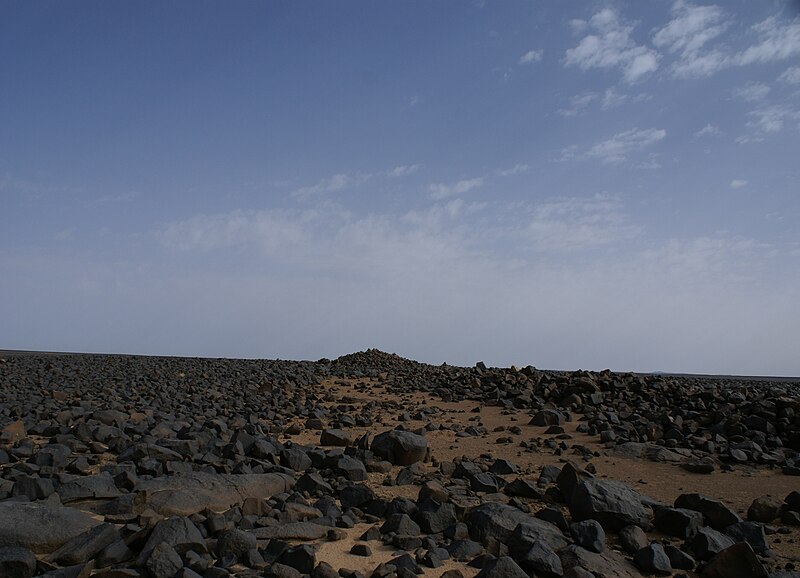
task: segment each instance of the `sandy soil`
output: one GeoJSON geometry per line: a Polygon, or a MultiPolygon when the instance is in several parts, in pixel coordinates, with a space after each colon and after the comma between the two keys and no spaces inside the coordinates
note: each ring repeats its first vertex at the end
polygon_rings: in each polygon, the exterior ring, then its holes
{"type": "MultiPolygon", "coordinates": [[[[332,380],[324,384],[335,400],[327,405],[340,405],[344,397],[350,405],[366,404],[378,397],[383,401],[397,401],[398,411],[382,415],[382,422],[370,428],[352,428],[353,435],[374,434],[402,423],[406,428],[413,429],[425,426],[427,421],[412,420],[400,422],[397,418],[404,412],[414,415],[416,410],[438,408],[442,412],[431,420],[440,424],[454,423],[486,427],[488,434],[474,437],[457,437],[451,429],[427,432],[433,459],[442,462],[484,456],[488,459],[504,458],[519,466],[519,476],[536,479],[542,466],[549,464],[562,465],[567,459],[586,466],[581,453],[577,456],[568,450],[559,456],[550,449],[531,451],[521,447],[519,442],[552,438],[544,433],[547,428],[528,425],[528,412],[481,405],[476,402],[444,402],[426,393],[395,395],[387,392],[380,383],[365,380],[355,381],[332,380]],[[514,425],[522,429],[522,435],[515,435],[506,430],[514,425]],[[498,438],[512,437],[512,443],[498,443],[498,438]],[[472,412],[480,406],[479,414],[472,412]]],[[[606,455],[607,450],[596,438],[575,431],[581,416],[577,415],[564,425],[565,433],[572,437],[565,440],[569,446],[582,445],[600,453],[592,461],[598,476],[626,482],[641,493],[671,505],[682,492],[698,492],[724,501],[744,517],[749,506],[755,498],[767,494],[782,498],[794,490],[800,490],[800,478],[783,475],[778,468],[739,466],[732,472],[716,471],[711,474],[690,473],[677,465],[606,455]]],[[[379,563],[392,557],[392,550],[370,542],[374,557],[361,559],[348,553],[354,541],[350,539],[339,542],[322,544],[318,559],[327,560],[336,568],[340,566],[370,572],[379,563]]],[[[773,534],[767,537],[779,562],[800,562],[800,530],[793,528],[790,534],[773,534]]],[[[368,483],[379,496],[417,498],[418,486],[382,486],[387,474],[371,474],[368,483]]],[[[301,444],[319,445],[319,431],[306,430],[302,434],[285,437],[301,444]]],[[[426,575],[437,576],[454,566],[474,574],[473,570],[451,562],[447,567],[427,571],[426,575]]],[[[349,536],[358,537],[367,527],[349,532],[349,536]]],[[[531,503],[534,510],[544,506],[540,503],[531,503]]],[[[394,477],[400,469],[396,467],[390,475],[394,477]]]]}

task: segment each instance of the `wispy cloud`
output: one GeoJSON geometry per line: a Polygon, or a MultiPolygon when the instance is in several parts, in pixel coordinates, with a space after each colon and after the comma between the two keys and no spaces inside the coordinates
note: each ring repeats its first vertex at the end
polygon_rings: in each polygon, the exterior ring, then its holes
{"type": "Polygon", "coordinates": [[[737,64],[744,65],[755,63],[766,63],[784,60],[800,55],[800,17],[797,17],[790,22],[786,23],[773,15],[752,27],[753,32],[759,37],[759,42],[737,54],[735,59],[737,64]]]}
{"type": "Polygon", "coordinates": [[[745,187],[749,184],[747,180],[739,179],[735,179],[730,182],[730,187],[733,189],[737,189],[745,187]]]}
{"type": "Polygon", "coordinates": [[[620,68],[626,82],[635,82],[658,68],[659,58],[657,52],[643,45],[637,44],[632,37],[633,26],[622,21],[611,8],[605,8],[592,16],[585,26],[594,32],[583,37],[576,47],[566,50],[565,61],[566,66],[576,66],[583,70],[598,68],[605,69],[620,68]]]}
{"type": "Polygon", "coordinates": [[[738,51],[731,47],[738,43],[747,42],[746,38],[736,38],[737,42],[726,42],[723,37],[729,38],[737,29],[734,25],[734,17],[718,5],[696,5],[684,0],[677,0],[672,7],[673,19],[653,34],[653,46],[677,57],[669,68],[675,77],[699,77],[710,76],[730,67],[769,63],[785,60],[800,54],[800,17],[787,21],[777,16],[772,16],[752,26],[749,33],[757,38],[754,43],[738,51]]]}
{"type": "Polygon", "coordinates": [[[522,55],[519,60],[519,64],[529,64],[541,61],[544,53],[543,50],[530,50],[522,55]]]}
{"type": "Polygon", "coordinates": [[[302,200],[332,192],[337,192],[349,187],[354,187],[362,184],[371,179],[374,175],[367,173],[356,172],[358,173],[338,173],[328,178],[322,179],[313,185],[299,188],[290,193],[291,197],[302,200]]]}
{"type": "Polygon", "coordinates": [[[719,127],[708,123],[701,129],[693,135],[698,138],[703,137],[720,135],[721,131],[719,127]]]}
{"type": "Polygon", "coordinates": [[[731,93],[738,99],[750,102],[760,101],[765,99],[768,95],[770,91],[770,87],[763,83],[750,81],[745,86],[734,89],[731,93]]]}
{"type": "Polygon", "coordinates": [[[787,69],[780,75],[779,80],[787,84],[796,85],[800,84],[800,66],[795,66],[787,69]]]}
{"type": "Polygon", "coordinates": [[[703,76],[715,73],[727,65],[728,57],[716,50],[704,51],[706,45],[723,34],[730,26],[731,20],[723,9],[715,5],[699,6],[680,0],[673,4],[672,11],[673,19],[653,34],[653,42],[656,47],[677,55],[678,60],[672,64],[671,69],[676,76],[703,76]]]}
{"type": "Polygon", "coordinates": [[[440,200],[452,196],[464,194],[483,185],[484,180],[481,176],[476,178],[464,179],[451,184],[439,183],[434,183],[429,185],[428,189],[431,195],[434,200],[440,200]]]}
{"type": "Polygon", "coordinates": [[[131,191],[112,195],[105,195],[95,199],[90,202],[91,205],[102,205],[131,202],[138,198],[141,194],[137,191],[131,191]]]}
{"type": "Polygon", "coordinates": [[[617,134],[592,146],[586,153],[587,157],[599,159],[604,163],[619,163],[625,161],[632,154],[652,146],[664,139],[667,133],[665,129],[642,129],[634,128],[617,134]]]}
{"type": "Polygon", "coordinates": [[[411,165],[403,165],[397,166],[386,172],[387,176],[395,178],[403,177],[411,175],[417,172],[422,168],[422,164],[413,164],[411,165]]]}
{"type": "Polygon", "coordinates": [[[755,130],[760,135],[780,132],[784,127],[787,122],[800,120],[800,111],[796,110],[788,105],[770,105],[760,107],[748,113],[751,119],[747,124],[748,127],[755,130]]]}
{"type": "Polygon", "coordinates": [[[507,177],[526,172],[530,169],[529,165],[525,164],[517,164],[512,167],[504,169],[499,169],[495,171],[495,175],[502,177],[507,177]]]}
{"type": "Polygon", "coordinates": [[[266,210],[236,210],[231,212],[211,215],[199,214],[183,220],[170,223],[156,233],[156,239],[167,247],[185,251],[206,251],[257,246],[267,254],[277,255],[283,253],[289,254],[288,248],[304,243],[307,239],[307,226],[313,215],[296,211],[266,210]]]}
{"type": "Polygon", "coordinates": [[[641,228],[630,223],[619,198],[606,194],[599,194],[588,198],[572,197],[556,198],[534,206],[532,210],[531,220],[521,232],[537,252],[570,252],[610,244],[637,236],[642,232],[641,228]]]}
{"type": "Polygon", "coordinates": [[[562,108],[558,109],[558,114],[565,117],[573,117],[583,113],[588,108],[591,103],[599,98],[599,94],[593,91],[589,91],[570,97],[570,106],[566,108],[562,108]]]}

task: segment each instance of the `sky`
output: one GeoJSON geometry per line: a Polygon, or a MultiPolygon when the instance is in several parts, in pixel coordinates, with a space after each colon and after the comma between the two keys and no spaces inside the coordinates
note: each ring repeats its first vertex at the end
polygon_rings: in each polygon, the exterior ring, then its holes
{"type": "Polygon", "coordinates": [[[429,363],[510,365],[558,368],[800,376],[800,1],[784,0],[554,2],[541,0],[477,1],[82,1],[1,1],[0,22],[0,348],[202,356],[319,359],[374,347],[429,363]]]}

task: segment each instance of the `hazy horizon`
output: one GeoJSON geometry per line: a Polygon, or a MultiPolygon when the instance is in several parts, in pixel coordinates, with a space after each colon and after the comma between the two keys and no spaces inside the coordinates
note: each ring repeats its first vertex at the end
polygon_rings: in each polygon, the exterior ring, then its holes
{"type": "Polygon", "coordinates": [[[799,376],[800,361],[800,2],[597,1],[592,3],[508,2],[175,2],[106,3],[7,2],[0,5],[0,202],[0,348],[58,351],[287,359],[332,358],[373,347],[427,363],[529,365],[543,368],[748,375],[799,376]]]}

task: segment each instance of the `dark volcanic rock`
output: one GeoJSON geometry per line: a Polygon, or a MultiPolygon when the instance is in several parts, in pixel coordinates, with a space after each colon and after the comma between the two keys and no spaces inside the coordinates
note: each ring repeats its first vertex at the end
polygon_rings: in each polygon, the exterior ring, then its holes
{"type": "Polygon", "coordinates": [[[544,541],[536,540],[525,552],[515,557],[515,559],[523,569],[529,570],[537,575],[550,576],[560,576],[564,573],[561,561],[557,554],[544,541]]]}
{"type": "Polygon", "coordinates": [[[147,502],[148,507],[163,515],[171,515],[188,516],[208,509],[223,511],[233,506],[243,503],[247,497],[264,498],[290,490],[294,485],[294,479],[284,474],[277,473],[255,474],[214,474],[202,472],[172,475],[140,481],[136,487],[136,491],[147,491],[149,495],[147,502]]]}
{"type": "Polygon", "coordinates": [[[756,553],[762,554],[766,552],[769,548],[764,529],[762,525],[756,522],[744,521],[732,525],[725,529],[724,533],[732,538],[737,542],[747,542],[756,553]]]}
{"type": "Polygon", "coordinates": [[[378,456],[396,465],[406,466],[423,460],[427,454],[428,444],[425,438],[411,432],[396,430],[390,430],[375,436],[370,449],[378,456]]]}
{"type": "Polygon", "coordinates": [[[528,515],[512,506],[494,502],[489,502],[472,509],[466,516],[466,522],[470,529],[470,534],[473,539],[485,545],[490,544],[493,540],[503,543],[508,544],[510,549],[518,546],[521,551],[526,551],[526,543],[531,543],[536,540],[542,540],[555,550],[560,549],[568,543],[559,529],[550,523],[528,515]]]}
{"type": "Polygon", "coordinates": [[[619,540],[623,548],[627,553],[632,555],[648,545],[648,539],[646,534],[640,527],[633,525],[623,527],[619,532],[619,540]]]}
{"type": "Polygon", "coordinates": [[[612,531],[617,531],[626,526],[631,524],[646,528],[649,524],[650,509],[642,505],[641,496],[625,484],[620,482],[592,479],[583,481],[575,486],[569,505],[573,519],[580,521],[591,519],[597,520],[606,528],[612,531]]]}
{"type": "Polygon", "coordinates": [[[690,538],[704,525],[703,521],[704,519],[703,514],[697,511],[687,509],[663,507],[656,510],[654,520],[654,526],[662,532],[668,535],[685,539],[690,538]]]}
{"type": "Polygon", "coordinates": [[[80,564],[88,561],[93,558],[105,548],[119,539],[119,532],[113,524],[105,523],[94,527],[73,538],[50,555],[49,559],[63,566],[80,564]]]}
{"type": "Polygon", "coordinates": [[[29,549],[38,554],[50,553],[77,536],[99,523],[80,511],[66,507],[53,507],[26,503],[0,502],[0,544],[7,546],[20,546],[29,549]]]}
{"type": "Polygon", "coordinates": [[[307,541],[316,540],[326,536],[330,528],[328,527],[311,522],[296,522],[258,528],[252,531],[258,539],[263,540],[269,539],[292,540],[305,540],[307,541]]]}
{"type": "Polygon", "coordinates": [[[189,518],[181,517],[174,517],[158,522],[139,555],[140,564],[145,562],[149,558],[150,554],[157,545],[166,544],[173,548],[180,554],[190,550],[200,553],[206,552],[207,548],[203,536],[195,525],[189,518]]]}
{"type": "Polygon", "coordinates": [[[703,578],[767,578],[768,574],[748,543],[743,542],[728,547],[720,552],[710,561],[701,574],[703,578]]]}
{"type": "Polygon", "coordinates": [[[36,558],[33,552],[28,549],[14,546],[0,547],[0,578],[30,578],[34,575],[36,568],[36,558]]]}
{"type": "Polygon", "coordinates": [[[476,578],[528,578],[528,576],[512,558],[505,556],[487,563],[476,576],[476,578]]]}
{"type": "Polygon", "coordinates": [[[183,566],[181,558],[172,546],[164,542],[156,544],[149,554],[146,563],[147,570],[152,578],[173,578],[176,574],[183,566]]]}
{"type": "Polygon", "coordinates": [[[584,548],[593,552],[599,553],[603,551],[605,547],[605,533],[601,525],[596,520],[585,520],[580,522],[575,522],[570,525],[570,531],[576,544],[584,548]]]}
{"type": "Polygon", "coordinates": [[[59,487],[58,493],[62,503],[66,504],[73,501],[87,499],[105,499],[118,497],[122,494],[115,484],[113,479],[109,473],[104,472],[97,475],[81,477],[71,482],[66,483],[59,487]]]}
{"type": "Polygon", "coordinates": [[[394,533],[406,536],[419,536],[421,531],[420,526],[413,521],[407,514],[396,513],[391,515],[381,527],[381,533],[394,533]]]}
{"type": "Polygon", "coordinates": [[[220,558],[225,558],[229,556],[237,559],[250,550],[257,547],[257,540],[255,535],[238,529],[231,529],[222,532],[218,537],[216,549],[220,558]]]}
{"type": "Polygon", "coordinates": [[[704,515],[711,527],[717,530],[723,530],[730,525],[741,521],[741,518],[727,506],[720,501],[695,493],[681,494],[675,501],[675,508],[683,508],[700,512],[704,515]]]}
{"type": "Polygon", "coordinates": [[[661,544],[653,543],[636,552],[634,559],[635,564],[644,572],[650,574],[650,573],[667,576],[672,575],[672,568],[670,560],[661,544]]]}
{"type": "Polygon", "coordinates": [[[352,437],[346,431],[339,429],[326,429],[322,431],[320,438],[320,445],[325,446],[338,446],[345,447],[352,444],[352,437]]]}
{"type": "Polygon", "coordinates": [[[734,539],[709,527],[705,527],[700,529],[691,542],[691,549],[697,559],[705,561],[709,560],[723,550],[734,544],[734,539]]]}
{"type": "Polygon", "coordinates": [[[769,495],[765,495],[755,499],[748,509],[747,518],[750,521],[766,523],[770,523],[778,517],[780,513],[783,501],[778,498],[769,495]]]}
{"type": "Polygon", "coordinates": [[[576,576],[585,575],[574,571],[578,569],[588,571],[588,575],[597,578],[641,578],[640,572],[629,562],[620,555],[610,550],[599,553],[591,552],[576,545],[570,545],[558,552],[566,576],[573,572],[576,576]]]}

